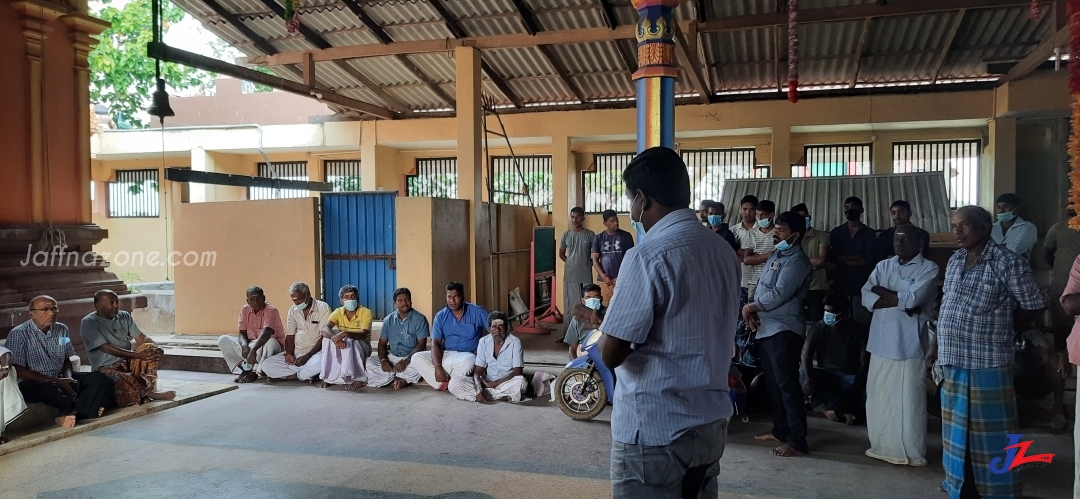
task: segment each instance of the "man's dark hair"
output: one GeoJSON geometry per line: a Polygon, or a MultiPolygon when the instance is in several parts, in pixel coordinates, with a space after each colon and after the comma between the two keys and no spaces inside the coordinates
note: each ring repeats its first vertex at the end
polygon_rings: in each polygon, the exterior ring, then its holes
{"type": "Polygon", "coordinates": [[[679,154],[667,147],[652,147],[638,154],[629,164],[624,171],[622,177],[628,192],[640,190],[647,196],[662,206],[669,208],[686,208],[691,202],[690,182],[686,166],[679,154]]]}
{"type": "Polygon", "coordinates": [[[707,208],[711,206],[715,203],[715,201],[708,199],[704,199],[706,200],[702,200],[699,204],[699,208],[700,206],[704,206],[707,208]]]}
{"type": "Polygon", "coordinates": [[[604,211],[603,210],[602,217],[604,222],[608,221],[609,219],[613,217],[617,218],[618,216],[617,212],[614,210],[609,209],[604,211]]]}
{"type": "Polygon", "coordinates": [[[859,209],[864,207],[863,203],[861,199],[855,196],[851,196],[846,199],[845,198],[844,204],[846,205],[850,203],[850,204],[854,204],[858,205],[859,209]]]}
{"type": "Polygon", "coordinates": [[[582,286],[582,294],[589,292],[602,292],[602,289],[596,284],[590,283],[582,286]]]}
{"type": "Polygon", "coordinates": [[[709,205],[709,208],[714,208],[722,212],[726,212],[726,208],[724,204],[722,202],[716,201],[711,201],[709,205]]]}
{"type": "Polygon", "coordinates": [[[488,320],[489,325],[496,320],[501,320],[504,324],[506,329],[509,330],[510,326],[510,321],[507,315],[500,311],[493,311],[489,313],[488,320]]]}
{"type": "Polygon", "coordinates": [[[756,210],[771,213],[775,213],[775,203],[770,200],[764,200],[757,203],[756,210]]]}
{"type": "Polygon", "coordinates": [[[800,235],[799,243],[801,243],[806,230],[806,219],[801,215],[793,211],[782,212],[776,219],[774,224],[779,225],[786,225],[792,232],[800,235]]]}
{"type": "Polygon", "coordinates": [[[584,216],[585,212],[584,208],[582,207],[575,207],[570,210],[571,215],[572,214],[580,214],[584,216]]]}
{"type": "Polygon", "coordinates": [[[740,206],[749,203],[753,204],[756,207],[759,201],[757,197],[753,195],[747,195],[742,198],[740,202],[740,206]]]}
{"type": "Polygon", "coordinates": [[[1018,195],[1011,193],[1004,193],[997,197],[996,203],[1005,203],[1010,204],[1014,206],[1020,206],[1021,201],[1018,195]]]}
{"type": "Polygon", "coordinates": [[[903,232],[911,234],[917,240],[920,242],[923,242],[924,237],[921,229],[913,224],[909,222],[907,223],[898,225],[895,229],[894,233],[903,231],[903,232]]]}
{"type": "Polygon", "coordinates": [[[94,304],[96,305],[100,302],[102,298],[106,296],[110,296],[117,297],[117,295],[114,291],[107,289],[103,289],[96,292],[94,296],[94,304]]]}
{"type": "Polygon", "coordinates": [[[790,211],[795,212],[804,212],[809,213],[809,209],[805,203],[800,203],[791,208],[790,211]]]}
{"type": "Polygon", "coordinates": [[[247,297],[249,297],[254,294],[261,294],[265,297],[265,294],[262,288],[258,286],[252,286],[248,288],[247,287],[246,296],[247,297]]]}
{"type": "Polygon", "coordinates": [[[848,311],[850,308],[850,303],[848,299],[840,295],[830,294],[823,299],[823,305],[832,307],[836,313],[848,311]]]}
{"type": "Polygon", "coordinates": [[[411,301],[411,291],[407,288],[401,287],[403,288],[397,288],[393,294],[393,298],[396,302],[396,298],[400,295],[405,295],[411,301]]]}
{"type": "Polygon", "coordinates": [[[890,207],[890,210],[895,207],[899,207],[903,208],[910,213],[913,212],[911,208],[910,203],[905,200],[895,200],[890,207]]]}
{"type": "Polygon", "coordinates": [[[463,284],[459,282],[452,281],[447,284],[445,288],[446,292],[457,291],[461,296],[465,297],[465,289],[463,284]]]}

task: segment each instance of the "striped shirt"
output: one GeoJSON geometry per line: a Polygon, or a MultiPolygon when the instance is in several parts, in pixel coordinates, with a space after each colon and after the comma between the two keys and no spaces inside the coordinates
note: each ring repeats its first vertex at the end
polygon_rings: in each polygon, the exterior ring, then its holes
{"type": "Polygon", "coordinates": [[[77,354],[70,340],[68,327],[62,323],[57,322],[50,328],[48,332],[44,332],[35,325],[31,319],[10,330],[5,346],[12,351],[11,363],[25,367],[38,374],[50,377],[57,377],[61,375],[66,361],[77,354]]]}
{"type": "Polygon", "coordinates": [[[967,369],[986,369],[1009,365],[1015,360],[1015,339],[1013,314],[1018,305],[1025,310],[1037,310],[1045,307],[1045,301],[1026,260],[1003,247],[988,243],[983,253],[970,267],[966,267],[967,250],[963,249],[956,250],[947,265],[942,299],[937,326],[938,350],[938,365],[967,369]]]}
{"type": "Polygon", "coordinates": [[[651,446],[668,445],[690,429],[733,414],[728,392],[728,373],[737,319],[739,296],[739,264],[731,245],[700,224],[695,212],[684,209],[668,214],[651,228],[644,243],[627,252],[608,311],[600,328],[607,335],[630,342],[635,347],[623,364],[615,370],[618,381],[613,399],[612,438],[618,442],[651,446]]]}

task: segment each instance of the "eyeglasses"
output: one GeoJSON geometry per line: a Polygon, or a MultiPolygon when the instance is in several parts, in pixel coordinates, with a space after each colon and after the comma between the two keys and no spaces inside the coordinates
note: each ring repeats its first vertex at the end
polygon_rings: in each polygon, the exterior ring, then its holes
{"type": "Polygon", "coordinates": [[[30,309],[30,311],[34,311],[51,312],[56,313],[60,312],[58,307],[52,307],[50,308],[30,309]]]}

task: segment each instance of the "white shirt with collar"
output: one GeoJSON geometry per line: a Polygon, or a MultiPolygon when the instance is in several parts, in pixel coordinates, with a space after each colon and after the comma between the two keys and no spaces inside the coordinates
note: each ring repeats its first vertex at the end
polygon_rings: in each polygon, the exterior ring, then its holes
{"type": "Polygon", "coordinates": [[[1003,245],[1012,252],[1027,259],[1031,257],[1031,252],[1037,240],[1037,229],[1035,225],[1017,215],[1013,224],[1006,233],[1002,229],[1001,222],[996,222],[993,226],[991,234],[991,238],[997,245],[1003,245]]]}
{"type": "Polygon", "coordinates": [[[931,306],[936,296],[936,281],[939,270],[938,265],[919,254],[906,264],[901,264],[897,255],[877,264],[869,279],[861,290],[863,307],[874,311],[866,350],[874,355],[893,360],[904,360],[922,357],[925,352],[923,342],[920,338],[921,325],[931,318],[931,306]],[[873,309],[880,296],[871,291],[876,285],[898,293],[898,307],[873,309]],[[908,315],[907,310],[917,309],[919,313],[908,315]]]}
{"type": "Polygon", "coordinates": [[[294,304],[288,309],[285,331],[286,336],[295,336],[294,340],[295,344],[294,352],[297,357],[307,354],[321,339],[321,330],[328,320],[332,310],[328,304],[320,300],[312,298],[311,309],[306,318],[303,311],[294,304]]]}

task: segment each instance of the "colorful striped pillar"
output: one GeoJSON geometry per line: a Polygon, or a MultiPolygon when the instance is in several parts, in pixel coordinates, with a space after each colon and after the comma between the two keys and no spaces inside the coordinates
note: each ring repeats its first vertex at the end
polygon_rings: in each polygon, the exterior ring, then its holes
{"type": "Polygon", "coordinates": [[[632,77],[636,82],[637,98],[637,152],[660,145],[674,149],[674,82],[678,75],[675,56],[675,22],[672,11],[678,4],[678,0],[633,0],[633,4],[640,14],[636,34],[638,45],[638,68],[632,77]]]}

